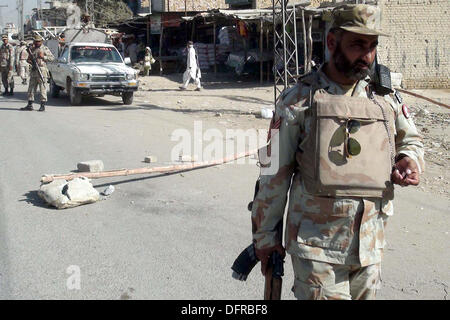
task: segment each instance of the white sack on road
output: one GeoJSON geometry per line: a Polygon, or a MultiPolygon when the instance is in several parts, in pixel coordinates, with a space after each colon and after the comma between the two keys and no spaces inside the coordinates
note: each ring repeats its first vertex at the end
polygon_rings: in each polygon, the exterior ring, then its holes
{"type": "Polygon", "coordinates": [[[39,196],[45,200],[49,204],[59,209],[70,208],[85,204],[93,203],[99,200],[100,198],[98,191],[94,188],[88,179],[84,177],[76,178],[68,182],[64,179],[56,179],[50,183],[41,185],[40,189],[38,192],[39,196]]]}

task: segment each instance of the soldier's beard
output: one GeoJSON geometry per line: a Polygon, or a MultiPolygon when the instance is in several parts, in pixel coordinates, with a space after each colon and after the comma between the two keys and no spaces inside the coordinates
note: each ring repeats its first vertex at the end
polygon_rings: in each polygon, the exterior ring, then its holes
{"type": "Polygon", "coordinates": [[[364,60],[359,59],[352,63],[345,55],[342,50],[340,41],[339,42],[333,55],[334,62],[336,69],[340,72],[345,75],[346,78],[357,81],[361,80],[372,74],[371,73],[372,66],[363,61],[364,60]],[[368,69],[363,69],[357,66],[358,64],[362,64],[368,67],[368,69]]]}

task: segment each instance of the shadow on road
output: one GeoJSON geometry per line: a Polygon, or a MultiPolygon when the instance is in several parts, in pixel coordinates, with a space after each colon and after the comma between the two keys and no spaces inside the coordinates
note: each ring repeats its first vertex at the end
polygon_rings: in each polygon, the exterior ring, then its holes
{"type": "MultiPolygon", "coordinates": [[[[145,180],[158,178],[179,174],[186,172],[204,169],[208,168],[210,167],[201,167],[199,168],[195,168],[182,170],[173,172],[161,173],[159,174],[130,179],[113,182],[103,183],[105,184],[94,185],[95,188],[108,187],[106,186],[113,185],[117,185],[135,182],[143,181],[145,180]]],[[[209,166],[212,167],[214,166],[209,166]]]]}
{"type": "MultiPolygon", "coordinates": [[[[229,73],[222,73],[218,72],[215,76],[213,72],[202,72],[201,82],[204,84],[207,89],[213,89],[217,90],[222,89],[230,89],[253,88],[257,88],[257,87],[269,89],[273,89],[273,80],[270,80],[268,83],[265,78],[263,84],[260,83],[259,78],[252,74],[249,74],[238,76],[233,72],[229,73]]],[[[175,73],[171,74],[166,74],[161,76],[172,81],[179,83],[180,86],[183,73],[175,73]]],[[[159,74],[154,76],[159,77],[159,74]]]]}
{"type": "Polygon", "coordinates": [[[213,95],[203,94],[199,95],[191,94],[185,94],[183,95],[179,95],[179,97],[187,96],[196,97],[215,97],[228,99],[234,101],[241,102],[254,103],[271,104],[271,101],[254,97],[245,96],[229,95],[213,95]]]}
{"type": "Polygon", "coordinates": [[[38,192],[39,191],[30,191],[22,195],[26,197],[25,199],[19,200],[19,202],[25,202],[34,206],[43,208],[48,209],[55,209],[55,208],[48,206],[46,202],[41,198],[39,197],[38,192]]]}
{"type": "Polygon", "coordinates": [[[217,113],[225,114],[248,115],[255,115],[255,112],[246,112],[234,109],[195,109],[185,108],[181,109],[175,108],[165,107],[149,104],[142,104],[137,106],[132,106],[112,108],[106,108],[101,110],[109,111],[140,110],[150,110],[171,111],[181,113],[208,113],[219,114],[217,113]]]}
{"type": "Polygon", "coordinates": [[[101,98],[102,97],[83,97],[81,104],[76,106],[73,106],[70,104],[68,96],[65,94],[60,94],[59,98],[50,98],[48,105],[52,107],[71,107],[75,108],[84,107],[94,107],[124,105],[121,99],[119,96],[117,102],[113,101],[109,101],[101,98]]]}
{"type": "MultiPolygon", "coordinates": [[[[117,102],[113,101],[109,101],[101,98],[95,97],[87,97],[83,98],[82,104],[78,106],[71,106],[67,94],[61,93],[59,98],[52,98],[48,92],[48,100],[45,106],[52,107],[93,107],[106,106],[123,105],[121,98],[119,96],[117,102]]],[[[26,106],[28,102],[28,96],[27,92],[20,91],[14,93],[14,96],[9,96],[3,97],[0,101],[5,103],[10,102],[18,103],[23,102],[23,106],[26,106]]],[[[33,103],[34,108],[40,107],[40,96],[38,92],[35,96],[35,100],[33,103]]],[[[20,107],[16,108],[0,108],[0,110],[20,110],[20,107]]]]}

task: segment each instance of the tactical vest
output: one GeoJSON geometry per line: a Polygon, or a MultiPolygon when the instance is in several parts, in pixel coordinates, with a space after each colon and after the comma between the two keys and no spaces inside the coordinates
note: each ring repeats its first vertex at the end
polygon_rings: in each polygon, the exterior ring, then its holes
{"type": "Polygon", "coordinates": [[[393,187],[390,181],[395,152],[394,127],[395,111],[379,96],[375,96],[371,99],[359,97],[350,97],[342,95],[331,95],[323,89],[317,89],[311,96],[309,108],[306,115],[310,120],[310,133],[300,144],[301,156],[300,154],[299,168],[306,190],[313,195],[322,196],[346,196],[383,198],[392,193],[393,187]],[[360,146],[359,153],[355,155],[350,155],[348,150],[351,138],[355,144],[360,146]],[[348,126],[354,124],[352,128],[348,126]]]}

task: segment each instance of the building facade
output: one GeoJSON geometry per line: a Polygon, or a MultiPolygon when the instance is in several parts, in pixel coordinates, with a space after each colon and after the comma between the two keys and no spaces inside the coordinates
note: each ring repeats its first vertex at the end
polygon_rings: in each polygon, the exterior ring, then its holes
{"type": "Polygon", "coordinates": [[[272,0],[151,0],[153,8],[162,7],[167,11],[176,11],[181,12],[188,11],[204,11],[212,9],[249,9],[272,8],[272,0]]]}
{"type": "Polygon", "coordinates": [[[382,11],[382,28],[392,36],[388,37],[380,37],[379,56],[381,62],[389,66],[393,72],[399,72],[403,74],[403,86],[411,88],[450,88],[450,43],[448,35],[450,28],[450,20],[448,16],[450,9],[450,0],[381,0],[380,4],[382,11]]]}
{"type": "MultiPolygon", "coordinates": [[[[394,72],[401,73],[403,77],[402,85],[407,88],[450,88],[450,42],[447,34],[450,29],[450,20],[447,15],[450,11],[450,0],[444,0],[352,0],[311,0],[311,4],[315,6],[328,3],[335,5],[341,3],[377,3],[382,10],[382,17],[381,22],[383,30],[391,35],[390,37],[380,37],[379,54],[380,62],[386,65],[394,72]]],[[[151,8],[153,15],[158,12],[185,12],[206,11],[212,9],[239,9],[272,8],[272,0],[135,0],[131,2],[151,3],[151,8]]],[[[296,0],[293,2],[306,2],[301,0],[296,0]]]]}

